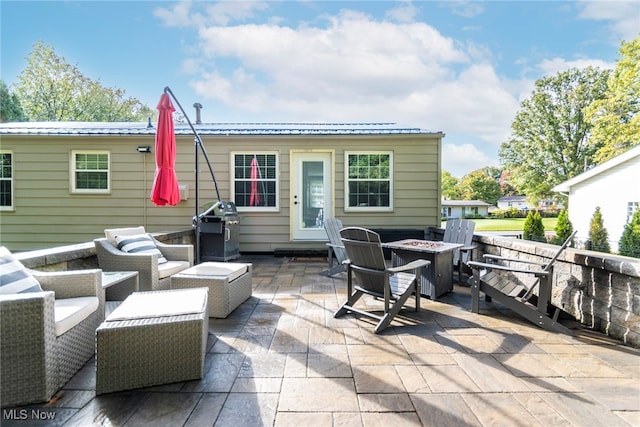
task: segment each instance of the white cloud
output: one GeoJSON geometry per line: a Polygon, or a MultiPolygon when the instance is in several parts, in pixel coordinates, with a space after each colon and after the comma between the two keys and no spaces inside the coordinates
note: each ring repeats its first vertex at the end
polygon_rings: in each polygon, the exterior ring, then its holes
{"type": "Polygon", "coordinates": [[[610,32],[613,38],[612,42],[619,46],[620,41],[624,40],[628,42],[634,39],[640,35],[640,4],[636,1],[583,1],[579,3],[580,10],[578,18],[589,20],[602,20],[610,22],[610,32]]]}
{"type": "Polygon", "coordinates": [[[574,68],[582,69],[590,66],[602,69],[611,69],[615,68],[616,63],[611,63],[601,60],[584,58],[584,59],[569,60],[562,58],[555,57],[557,58],[547,59],[538,64],[538,67],[541,71],[542,75],[549,76],[557,74],[559,72],[565,71],[574,68]]]}
{"type": "Polygon", "coordinates": [[[475,145],[469,144],[462,144],[458,145],[445,143],[443,143],[442,166],[443,170],[449,171],[455,177],[460,178],[472,171],[489,166],[499,167],[499,163],[495,158],[491,158],[481,151],[475,145]]]}

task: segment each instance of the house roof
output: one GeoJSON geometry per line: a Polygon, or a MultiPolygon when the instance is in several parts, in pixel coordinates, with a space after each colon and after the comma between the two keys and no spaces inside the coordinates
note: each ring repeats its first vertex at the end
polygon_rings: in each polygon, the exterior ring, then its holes
{"type": "Polygon", "coordinates": [[[498,201],[499,202],[505,202],[522,201],[526,201],[526,196],[521,195],[518,195],[514,196],[504,196],[499,198],[498,201]]]}
{"type": "MultiPolygon", "coordinates": [[[[431,132],[415,127],[401,126],[395,123],[206,123],[193,125],[199,135],[347,135],[379,135],[402,134],[433,134],[444,136],[443,132],[431,132]]],[[[0,135],[153,135],[156,131],[154,122],[12,122],[0,124],[0,135]]],[[[175,135],[192,135],[193,133],[189,125],[185,123],[177,123],[175,127],[175,135]]]]}
{"type": "Polygon", "coordinates": [[[442,202],[442,206],[492,206],[492,205],[483,201],[479,200],[443,200],[442,202]]]}
{"type": "Polygon", "coordinates": [[[571,187],[583,182],[593,177],[634,158],[640,156],[640,146],[636,146],[610,160],[595,167],[560,184],[559,184],[551,189],[555,192],[565,192],[570,191],[571,187]]]}

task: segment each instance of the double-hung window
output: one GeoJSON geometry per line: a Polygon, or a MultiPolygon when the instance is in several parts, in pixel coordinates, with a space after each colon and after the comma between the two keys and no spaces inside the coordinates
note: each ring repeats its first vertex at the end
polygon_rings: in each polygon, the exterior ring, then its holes
{"type": "Polygon", "coordinates": [[[14,206],[13,197],[13,153],[8,151],[0,151],[0,157],[1,161],[0,168],[0,210],[13,210],[14,206]]]}
{"type": "Polygon", "coordinates": [[[71,185],[73,193],[84,193],[97,194],[110,192],[110,155],[108,151],[72,151],[71,156],[71,165],[70,169],[71,173],[71,185]]]}
{"type": "Polygon", "coordinates": [[[345,152],[346,178],[345,210],[380,211],[393,211],[393,157],[392,152],[345,152]]]}
{"type": "Polygon", "coordinates": [[[231,157],[233,178],[232,191],[232,198],[239,211],[277,211],[279,207],[278,182],[278,154],[273,152],[232,152],[231,157]]]}

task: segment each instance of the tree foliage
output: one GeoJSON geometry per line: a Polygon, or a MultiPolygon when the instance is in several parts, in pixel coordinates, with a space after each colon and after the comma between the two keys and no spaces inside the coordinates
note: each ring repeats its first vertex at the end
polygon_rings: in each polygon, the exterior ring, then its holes
{"type": "Polygon", "coordinates": [[[638,258],[640,258],[640,207],[634,211],[632,220],[627,224],[625,226],[623,233],[619,242],[619,251],[620,255],[628,256],[638,258]]]}
{"type": "Polygon", "coordinates": [[[611,251],[610,245],[608,239],[608,232],[604,226],[602,214],[599,205],[595,210],[594,214],[590,222],[589,236],[590,242],[590,249],[596,251],[610,253],[611,251]]]}
{"type": "Polygon", "coordinates": [[[555,229],[556,236],[553,242],[558,245],[562,245],[566,239],[570,236],[573,231],[573,226],[569,219],[568,211],[566,209],[562,209],[559,213],[555,229]]]}
{"type": "Polygon", "coordinates": [[[442,197],[449,200],[459,200],[461,197],[461,193],[458,184],[459,180],[455,177],[448,171],[442,171],[441,176],[441,185],[442,197]]]}
{"type": "Polygon", "coordinates": [[[545,231],[541,216],[538,211],[529,211],[523,227],[523,239],[535,241],[546,242],[545,231]]]}
{"type": "Polygon", "coordinates": [[[52,47],[46,45],[39,41],[34,46],[33,50],[27,58],[27,66],[19,75],[15,90],[28,121],[94,121],[105,122],[128,121],[145,121],[148,117],[155,118],[156,112],[134,98],[128,97],[123,89],[103,87],[99,81],[90,79],[81,73],[77,66],[71,65],[62,57],[58,56],[52,47]]]}
{"type": "Polygon", "coordinates": [[[463,177],[459,183],[459,189],[462,199],[467,200],[481,200],[487,203],[495,205],[497,201],[501,196],[501,190],[498,178],[501,172],[495,168],[490,167],[486,167],[471,172],[463,177]]]}
{"type": "Polygon", "coordinates": [[[554,186],[583,172],[586,165],[591,164],[595,153],[599,149],[599,144],[589,144],[588,139],[591,126],[584,118],[584,109],[594,101],[603,97],[609,72],[590,67],[584,69],[572,69],[537,80],[531,97],[522,102],[520,110],[512,123],[512,133],[508,141],[502,144],[499,154],[505,169],[509,171],[512,185],[522,194],[535,201],[552,196],[551,190],[554,186]]]}
{"type": "Polygon", "coordinates": [[[607,80],[607,90],[604,98],[596,100],[586,108],[586,118],[593,124],[590,142],[600,147],[594,158],[598,164],[610,159],[626,151],[630,148],[640,144],[640,36],[628,43],[622,43],[620,50],[621,57],[617,63],[616,68],[607,80]]]}
{"type": "Polygon", "coordinates": [[[0,122],[7,122],[24,121],[25,117],[19,99],[15,93],[11,93],[3,80],[0,80],[0,122]]]}

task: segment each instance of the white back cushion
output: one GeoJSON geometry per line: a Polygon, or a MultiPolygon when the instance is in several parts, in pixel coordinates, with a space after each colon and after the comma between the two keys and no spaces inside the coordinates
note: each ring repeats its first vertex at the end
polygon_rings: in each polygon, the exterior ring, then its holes
{"type": "Polygon", "coordinates": [[[2,246],[0,249],[0,294],[11,294],[33,292],[41,292],[43,291],[39,283],[28,271],[21,262],[14,257],[6,247],[2,246]]]}
{"type": "Polygon", "coordinates": [[[117,246],[116,237],[119,236],[146,234],[146,232],[143,226],[137,226],[139,227],[117,228],[109,229],[105,229],[105,237],[115,246],[117,246]]]}
{"type": "Polygon", "coordinates": [[[117,248],[124,252],[139,254],[141,253],[146,254],[153,254],[157,255],[159,264],[167,263],[167,260],[156,246],[152,238],[146,234],[139,234],[135,235],[116,236],[117,248]]]}

